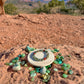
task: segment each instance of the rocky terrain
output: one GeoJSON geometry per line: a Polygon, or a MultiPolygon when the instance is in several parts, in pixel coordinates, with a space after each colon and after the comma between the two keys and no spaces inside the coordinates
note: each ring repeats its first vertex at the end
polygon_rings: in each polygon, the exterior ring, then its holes
{"type": "Polygon", "coordinates": [[[31,47],[38,48],[48,48],[52,49],[54,48],[58,48],[60,49],[60,53],[62,53],[65,59],[65,63],[69,63],[72,67],[71,67],[74,72],[74,74],[73,75],[69,75],[68,78],[65,79],[61,77],[60,69],[60,66],[58,65],[54,65],[53,63],[51,70],[54,66],[55,67],[59,68],[59,71],[57,72],[51,72],[51,77],[49,82],[47,83],[50,84],[84,84],[84,17],[82,16],[75,16],[56,14],[48,14],[48,15],[43,13],[43,14],[36,15],[38,14],[21,14],[14,16],[4,15],[6,16],[0,16],[0,83],[3,84],[39,84],[43,84],[42,80],[39,78],[39,74],[37,74],[35,82],[31,82],[29,78],[29,72],[28,68],[30,65],[27,67],[22,67],[22,69],[20,71],[16,72],[11,71],[8,66],[4,65],[4,63],[9,62],[15,57],[22,53],[26,53],[27,56],[29,54],[24,51],[25,47],[29,44],[31,47]],[[71,55],[71,57],[69,57],[66,55],[71,55]]]}

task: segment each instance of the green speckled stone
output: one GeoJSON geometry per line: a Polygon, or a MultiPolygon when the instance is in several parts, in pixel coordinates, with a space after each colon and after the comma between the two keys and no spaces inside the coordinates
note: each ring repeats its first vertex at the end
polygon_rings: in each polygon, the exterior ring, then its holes
{"type": "Polygon", "coordinates": [[[35,73],[35,70],[31,71],[30,70],[30,74],[35,73]]]}
{"type": "Polygon", "coordinates": [[[25,54],[21,54],[21,56],[22,58],[26,56],[25,54]]]}
{"type": "Polygon", "coordinates": [[[54,49],[54,51],[59,52],[59,49],[54,49]]]}
{"type": "Polygon", "coordinates": [[[47,73],[50,73],[50,70],[46,70],[47,73]]]}
{"type": "Polygon", "coordinates": [[[40,72],[40,68],[35,68],[35,70],[38,74],[40,72]]]}
{"type": "Polygon", "coordinates": [[[71,70],[68,71],[69,74],[73,74],[73,71],[71,70]]]}
{"type": "Polygon", "coordinates": [[[13,63],[9,63],[10,66],[14,64],[13,63]]]}
{"type": "Polygon", "coordinates": [[[54,68],[54,71],[58,71],[58,69],[56,68],[54,68]]]}
{"type": "Polygon", "coordinates": [[[25,61],[21,61],[21,65],[24,66],[26,62],[25,61]]]}
{"type": "Polygon", "coordinates": [[[36,75],[36,73],[34,73],[30,74],[31,77],[35,77],[36,75]]]}
{"type": "Polygon", "coordinates": [[[54,62],[55,64],[59,64],[58,61],[55,60],[54,62]]]}
{"type": "Polygon", "coordinates": [[[66,67],[68,65],[64,63],[63,64],[62,66],[66,67]]]}
{"type": "Polygon", "coordinates": [[[60,61],[58,61],[59,64],[63,64],[62,63],[61,59],[60,61]]]}
{"type": "Polygon", "coordinates": [[[51,51],[52,53],[56,53],[56,51],[52,50],[51,51]]]}
{"type": "Polygon", "coordinates": [[[62,76],[63,78],[67,78],[69,76],[67,74],[63,74],[62,76]]]}
{"type": "Polygon", "coordinates": [[[17,58],[14,58],[14,60],[19,60],[19,57],[15,57],[17,58]]]}
{"type": "Polygon", "coordinates": [[[63,55],[62,57],[61,55],[60,59],[64,59],[63,55]]]}
{"type": "Polygon", "coordinates": [[[26,64],[23,66],[27,67],[29,65],[26,64]]]}
{"type": "Polygon", "coordinates": [[[33,76],[31,79],[31,81],[34,81],[35,80],[33,76]]]}
{"type": "Polygon", "coordinates": [[[12,62],[12,63],[16,63],[17,61],[13,59],[12,62]]]}
{"type": "Polygon", "coordinates": [[[61,57],[58,55],[55,57],[58,59],[61,57]]]}
{"type": "Polygon", "coordinates": [[[9,63],[5,63],[5,65],[9,65],[9,63]]]}
{"type": "Polygon", "coordinates": [[[32,70],[32,67],[29,67],[29,70],[32,70]]]}
{"type": "Polygon", "coordinates": [[[67,68],[70,69],[71,65],[70,67],[70,64],[67,64],[67,68]]]}
{"type": "Polygon", "coordinates": [[[61,54],[63,53],[58,53],[59,56],[63,55],[61,54]]]}

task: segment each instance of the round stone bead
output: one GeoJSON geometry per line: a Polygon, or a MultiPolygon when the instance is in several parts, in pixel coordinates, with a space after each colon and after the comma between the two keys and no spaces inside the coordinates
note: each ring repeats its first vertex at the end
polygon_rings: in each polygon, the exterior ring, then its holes
{"type": "Polygon", "coordinates": [[[59,56],[63,55],[61,54],[63,53],[58,53],[59,56]]]}
{"type": "Polygon", "coordinates": [[[54,68],[54,71],[58,71],[58,69],[56,68],[54,68]]]}
{"type": "Polygon", "coordinates": [[[54,49],[54,51],[59,52],[59,49],[54,49]]]}
{"type": "Polygon", "coordinates": [[[16,63],[17,61],[13,59],[12,62],[12,63],[16,63]]]}
{"type": "Polygon", "coordinates": [[[36,75],[36,73],[34,73],[30,74],[31,77],[35,77],[36,75]]]}
{"type": "Polygon", "coordinates": [[[62,64],[62,63],[61,59],[58,63],[61,64],[62,64]]]}
{"type": "Polygon", "coordinates": [[[13,70],[16,71],[20,70],[21,68],[21,66],[16,64],[16,65],[13,66],[13,70]]]}
{"type": "Polygon", "coordinates": [[[64,63],[63,62],[63,66],[66,67],[68,65],[64,63]]]}
{"type": "Polygon", "coordinates": [[[30,74],[35,73],[35,70],[31,71],[30,70],[30,74]]]}
{"type": "Polygon", "coordinates": [[[29,70],[32,70],[32,67],[29,67],[29,70]]]}
{"type": "Polygon", "coordinates": [[[31,79],[31,81],[34,81],[35,80],[33,76],[31,79]]]}
{"type": "Polygon", "coordinates": [[[67,78],[69,76],[66,74],[61,75],[64,77],[62,78],[67,78]]]}
{"type": "Polygon", "coordinates": [[[38,74],[40,72],[40,68],[35,68],[35,70],[38,74]]]}
{"type": "Polygon", "coordinates": [[[68,71],[69,74],[73,74],[73,71],[71,70],[68,71]]]}
{"type": "Polygon", "coordinates": [[[14,64],[13,63],[9,63],[10,66],[14,64]]]}
{"type": "Polygon", "coordinates": [[[59,64],[58,61],[55,60],[54,62],[55,64],[59,64]]]}
{"type": "Polygon", "coordinates": [[[25,54],[21,54],[21,56],[22,58],[26,56],[25,54]]]}
{"type": "Polygon", "coordinates": [[[19,60],[19,57],[15,57],[17,58],[14,58],[14,60],[19,60]]]}
{"type": "Polygon", "coordinates": [[[56,53],[56,51],[52,50],[51,51],[52,53],[56,53]]]}
{"type": "Polygon", "coordinates": [[[58,59],[61,57],[58,55],[55,57],[58,59]]]}
{"type": "Polygon", "coordinates": [[[67,68],[70,69],[71,65],[70,67],[70,64],[67,64],[67,68]]]}
{"type": "Polygon", "coordinates": [[[25,61],[21,61],[21,65],[24,66],[26,62],[25,61]]]}
{"type": "Polygon", "coordinates": [[[50,73],[50,70],[46,70],[47,73],[50,73]]]}
{"type": "Polygon", "coordinates": [[[23,66],[27,67],[29,65],[26,64],[23,66]]]}
{"type": "Polygon", "coordinates": [[[60,59],[64,59],[63,55],[62,57],[61,55],[60,59]]]}

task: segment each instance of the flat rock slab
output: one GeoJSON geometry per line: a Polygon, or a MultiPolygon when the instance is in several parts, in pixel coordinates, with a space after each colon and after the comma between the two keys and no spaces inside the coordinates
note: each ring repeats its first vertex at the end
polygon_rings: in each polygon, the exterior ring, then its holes
{"type": "MultiPolygon", "coordinates": [[[[28,62],[33,65],[35,66],[42,67],[49,65],[54,61],[54,54],[49,50],[47,50],[49,54],[49,56],[46,60],[40,61],[35,61],[33,58],[33,54],[34,52],[40,50],[38,49],[34,51],[33,51],[28,54],[28,62]]],[[[45,57],[45,53],[43,52],[37,52],[35,56],[38,58],[40,57],[41,58],[45,57]]]]}

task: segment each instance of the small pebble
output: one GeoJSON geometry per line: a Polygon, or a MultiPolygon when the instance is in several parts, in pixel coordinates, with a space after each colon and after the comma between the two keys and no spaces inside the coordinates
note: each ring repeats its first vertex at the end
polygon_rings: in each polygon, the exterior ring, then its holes
{"type": "Polygon", "coordinates": [[[23,66],[27,67],[29,65],[26,64],[23,66]]]}
{"type": "Polygon", "coordinates": [[[54,68],[54,71],[58,71],[58,69],[56,68],[54,68]]]}
{"type": "Polygon", "coordinates": [[[14,60],[19,60],[19,57],[15,57],[17,58],[14,58],[14,60]]]}
{"type": "Polygon", "coordinates": [[[47,73],[50,73],[50,70],[46,70],[47,73]]]}
{"type": "Polygon", "coordinates": [[[31,79],[31,81],[34,81],[35,80],[33,76],[31,79]]]}
{"type": "Polygon", "coordinates": [[[61,75],[64,77],[62,78],[67,78],[69,76],[66,74],[61,75]]]}
{"type": "Polygon", "coordinates": [[[71,70],[68,71],[69,74],[73,74],[73,71],[71,70]]]}
{"type": "Polygon", "coordinates": [[[29,70],[32,70],[32,67],[29,67],[29,70]]]}
{"type": "Polygon", "coordinates": [[[21,56],[22,58],[26,56],[25,54],[21,54],[21,56]]]}
{"type": "Polygon", "coordinates": [[[13,63],[9,63],[10,66],[14,64],[13,63]]]}

